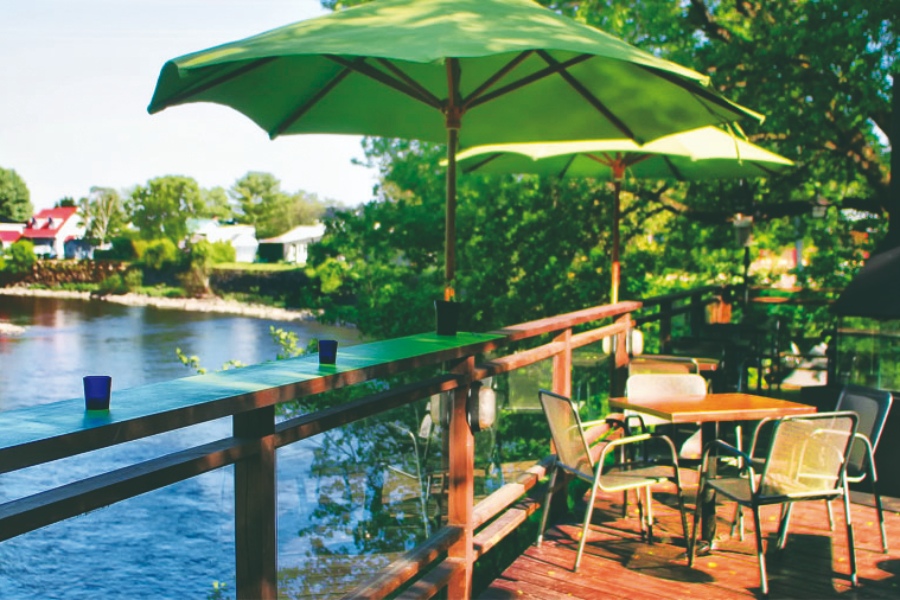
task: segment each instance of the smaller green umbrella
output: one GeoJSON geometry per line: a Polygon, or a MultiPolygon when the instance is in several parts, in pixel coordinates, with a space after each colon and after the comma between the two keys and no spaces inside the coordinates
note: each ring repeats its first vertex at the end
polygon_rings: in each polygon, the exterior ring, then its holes
{"type": "Polygon", "coordinates": [[[632,177],[686,181],[722,178],[745,178],[772,175],[793,165],[792,161],[741,139],[720,129],[710,126],[663,137],[641,146],[628,139],[569,142],[527,143],[478,146],[459,153],[456,161],[464,173],[523,173],[563,177],[585,177],[613,181],[614,187],[612,302],[618,302],[619,278],[619,200],[622,180],[627,172],[632,177]]]}

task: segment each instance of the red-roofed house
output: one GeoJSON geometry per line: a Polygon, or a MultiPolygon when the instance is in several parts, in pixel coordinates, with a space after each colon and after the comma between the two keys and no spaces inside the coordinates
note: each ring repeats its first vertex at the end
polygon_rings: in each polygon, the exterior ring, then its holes
{"type": "Polygon", "coordinates": [[[81,225],[81,220],[77,213],[77,207],[60,207],[62,208],[45,209],[34,215],[22,232],[22,237],[30,240],[34,245],[35,254],[64,258],[65,254],[64,245],[67,240],[83,237],[86,229],[81,225]]]}

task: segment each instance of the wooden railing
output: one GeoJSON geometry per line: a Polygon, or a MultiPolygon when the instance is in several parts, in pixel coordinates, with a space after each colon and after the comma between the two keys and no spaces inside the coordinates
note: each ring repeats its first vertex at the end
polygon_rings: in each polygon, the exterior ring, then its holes
{"type": "MultiPolygon", "coordinates": [[[[275,598],[277,594],[276,496],[275,453],[276,449],[356,421],[443,393],[449,393],[447,525],[350,595],[359,598],[382,598],[407,584],[401,597],[429,597],[446,586],[450,598],[470,598],[474,562],[527,519],[539,504],[524,496],[544,476],[546,461],[537,464],[517,480],[502,487],[476,505],[474,501],[474,437],[467,421],[467,399],[480,380],[551,359],[553,365],[551,386],[554,392],[571,395],[572,350],[612,336],[613,388],[625,384],[620,371],[629,364],[625,335],[636,324],[632,314],[641,309],[641,302],[621,302],[522,324],[485,334],[460,334],[455,337],[426,334],[341,349],[336,366],[320,366],[315,356],[285,360],[114,392],[109,413],[85,413],[81,398],[0,413],[0,474],[224,417],[233,418],[232,436],[78,481],[0,505],[0,541],[229,465],[234,465],[235,507],[235,555],[238,598],[275,598]],[[275,406],[281,403],[407,372],[429,365],[445,365],[440,374],[314,413],[276,423],[275,406]],[[476,357],[505,348],[519,348],[512,353],[476,364],[476,357]],[[522,341],[548,335],[548,342],[521,350],[522,341]]],[[[673,315],[699,313],[721,289],[704,287],[704,291],[652,300],[644,304],[659,307],[655,315],[639,317],[641,322],[659,320],[669,332],[673,315]],[[672,302],[685,296],[691,300],[689,307],[673,308],[672,302]]]]}

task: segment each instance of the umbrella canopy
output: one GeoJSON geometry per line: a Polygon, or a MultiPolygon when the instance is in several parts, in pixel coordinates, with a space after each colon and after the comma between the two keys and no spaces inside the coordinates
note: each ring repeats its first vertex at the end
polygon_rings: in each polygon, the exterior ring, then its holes
{"type": "Polygon", "coordinates": [[[445,276],[450,296],[455,265],[455,156],[460,140],[466,145],[523,141],[625,138],[642,143],[677,131],[744,118],[763,119],[760,115],[724,99],[708,86],[708,78],[642,51],[603,32],[561,16],[529,0],[382,0],[279,28],[259,35],[178,58],[164,64],[149,109],[150,113],[188,102],[214,102],[232,107],[248,116],[272,136],[300,133],[337,133],[398,137],[448,143],[448,174],[445,276]]]}
{"type": "Polygon", "coordinates": [[[626,173],[634,177],[659,179],[696,180],[723,178],[742,178],[771,175],[794,164],[790,160],[711,126],[663,137],[642,146],[628,139],[575,142],[531,143],[479,146],[457,154],[458,166],[466,173],[523,173],[563,177],[586,177],[613,181],[615,185],[613,231],[612,302],[618,302],[619,274],[619,248],[618,229],[621,182],[626,173]]]}

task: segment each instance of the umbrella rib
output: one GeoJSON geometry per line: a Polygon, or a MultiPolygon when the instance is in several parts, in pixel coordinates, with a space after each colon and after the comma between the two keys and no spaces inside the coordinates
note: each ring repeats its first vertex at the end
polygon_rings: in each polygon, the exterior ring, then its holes
{"type": "MultiPolygon", "coordinates": [[[[617,117],[578,80],[568,72],[566,68],[561,68],[558,72],[563,79],[577,92],[605,117],[620,131],[629,139],[634,140],[636,135],[617,117]]],[[[539,49],[538,54],[551,66],[556,66],[561,64],[545,51],[539,49]]]]}
{"type": "Polygon", "coordinates": [[[560,172],[557,178],[563,178],[570,168],[576,158],[576,154],[572,154],[566,162],[563,168],[560,172]]]}
{"type": "Polygon", "coordinates": [[[495,153],[474,165],[468,167],[463,169],[463,173],[467,174],[471,173],[477,170],[483,166],[500,157],[503,153],[495,153]]]}
{"type": "Polygon", "coordinates": [[[429,98],[421,95],[417,90],[406,85],[401,81],[396,79],[381,71],[363,63],[356,64],[356,61],[350,61],[342,57],[333,55],[326,55],[327,58],[392,88],[434,108],[442,109],[441,104],[432,102],[429,98]]]}
{"type": "Polygon", "coordinates": [[[675,176],[677,180],[682,181],[687,181],[686,179],[676,166],[672,162],[669,156],[665,155],[661,155],[661,157],[675,176]]]}
{"type": "Polygon", "coordinates": [[[522,87],[567,68],[585,61],[594,56],[589,54],[584,54],[569,60],[563,63],[559,63],[554,67],[548,67],[507,85],[492,92],[472,100],[468,103],[467,108],[471,109],[481,104],[485,103],[505,94],[512,92],[522,87]]]}
{"type": "MultiPolygon", "coordinates": [[[[301,118],[314,106],[335,87],[349,75],[353,70],[349,67],[344,69],[324,86],[308,101],[299,107],[294,111],[274,129],[269,132],[270,138],[273,139],[285,132],[288,128],[301,118]]],[[[357,59],[358,61],[365,59],[357,59]]]]}
{"type": "Polygon", "coordinates": [[[244,74],[250,71],[265,65],[275,60],[280,57],[268,57],[253,61],[239,68],[229,72],[221,76],[213,78],[204,82],[196,87],[189,89],[165,101],[165,105],[151,112],[156,112],[167,106],[171,106],[182,102],[187,99],[244,74]]]}
{"type": "Polygon", "coordinates": [[[485,91],[494,85],[498,81],[505,76],[534,52],[533,50],[528,50],[518,55],[484,82],[465,99],[462,104],[462,111],[468,110],[470,104],[477,99],[485,91]]]}
{"type": "Polygon", "coordinates": [[[386,59],[379,57],[378,62],[393,73],[397,77],[425,98],[434,106],[441,106],[440,100],[429,91],[413,79],[398,67],[386,59]]]}
{"type": "MultiPolygon", "coordinates": [[[[647,66],[638,64],[637,66],[662,78],[669,82],[682,88],[692,95],[698,96],[733,113],[737,112],[743,115],[747,114],[751,117],[755,114],[751,111],[744,112],[733,104],[704,88],[699,84],[692,84],[673,74],[657,70],[647,66]]],[[[703,104],[712,115],[712,110],[705,104],[703,104]]],[[[761,120],[758,116],[754,118],[761,120]]]]}

